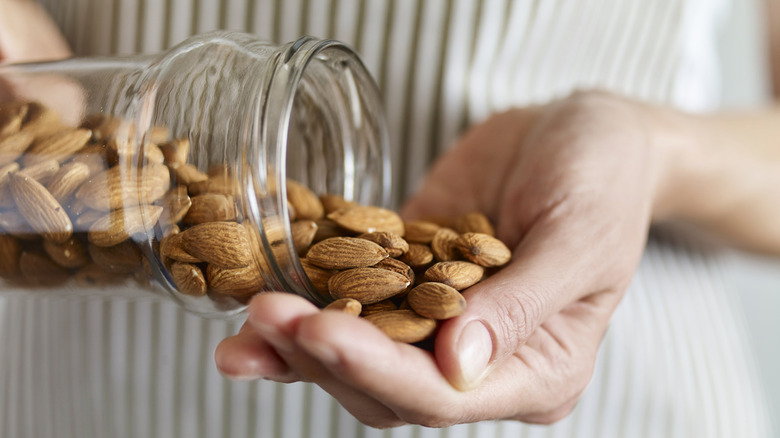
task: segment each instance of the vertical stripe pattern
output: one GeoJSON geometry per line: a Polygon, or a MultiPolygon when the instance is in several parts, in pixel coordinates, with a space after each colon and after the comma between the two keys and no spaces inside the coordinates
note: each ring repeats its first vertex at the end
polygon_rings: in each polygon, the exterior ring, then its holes
{"type": "MultiPolygon", "coordinates": [[[[317,386],[302,384],[282,385],[269,382],[231,382],[218,376],[211,356],[220,339],[237,331],[240,321],[207,321],[185,313],[171,303],[136,291],[112,291],[113,299],[95,296],[68,298],[9,292],[0,296],[0,436],[9,438],[170,437],[465,437],[769,437],[770,429],[736,302],[729,287],[727,259],[680,237],[661,233],[652,237],[633,283],[614,317],[602,347],[591,384],[571,416],[551,427],[509,422],[485,422],[437,430],[410,426],[383,431],[362,426],[317,386]]],[[[450,146],[466,126],[512,106],[546,102],[581,87],[604,87],[644,100],[700,110],[716,102],[717,77],[711,74],[715,25],[724,0],[578,0],[224,0],[41,0],[57,21],[78,55],[148,53],[166,49],[193,34],[220,28],[246,31],[280,44],[306,34],[342,40],[356,48],[381,87],[391,136],[396,202],[412,192],[435,156],[450,146]]]]}

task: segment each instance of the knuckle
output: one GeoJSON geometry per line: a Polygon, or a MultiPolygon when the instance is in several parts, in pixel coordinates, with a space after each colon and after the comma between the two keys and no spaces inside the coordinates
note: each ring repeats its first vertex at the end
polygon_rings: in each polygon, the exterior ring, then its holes
{"type": "Polygon", "coordinates": [[[520,290],[516,290],[499,298],[496,304],[496,313],[500,331],[509,344],[518,346],[524,343],[533,332],[543,316],[545,305],[544,293],[542,288],[531,288],[520,290]]]}

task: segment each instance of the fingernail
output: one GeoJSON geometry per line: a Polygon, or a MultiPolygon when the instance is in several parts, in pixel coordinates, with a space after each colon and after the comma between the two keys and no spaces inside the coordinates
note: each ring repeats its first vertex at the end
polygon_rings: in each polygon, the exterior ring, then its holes
{"type": "Polygon", "coordinates": [[[464,327],[457,345],[457,358],[460,370],[460,381],[455,383],[460,390],[467,390],[473,388],[479,384],[487,373],[488,367],[493,351],[493,342],[491,334],[487,327],[480,321],[472,321],[464,327]]]}

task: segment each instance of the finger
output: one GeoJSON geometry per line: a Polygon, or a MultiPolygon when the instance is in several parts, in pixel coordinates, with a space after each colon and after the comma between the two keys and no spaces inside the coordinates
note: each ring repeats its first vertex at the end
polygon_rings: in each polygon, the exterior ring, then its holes
{"type": "Polygon", "coordinates": [[[39,3],[31,0],[0,0],[0,62],[25,62],[58,59],[70,56],[70,49],[56,26],[39,3]]]}
{"type": "MultiPolygon", "coordinates": [[[[271,344],[275,346],[278,353],[293,371],[305,381],[316,383],[340,402],[342,406],[363,423],[377,427],[389,427],[404,424],[392,411],[382,404],[346,383],[337,375],[332,374],[330,370],[298,344],[296,333],[299,325],[308,318],[319,315],[321,311],[302,298],[291,294],[274,293],[256,296],[250,304],[248,323],[271,344]]],[[[352,315],[339,315],[352,319],[352,315]]]]}
{"type": "Polygon", "coordinates": [[[220,373],[233,380],[253,380],[259,378],[265,378],[282,382],[289,382],[298,380],[284,361],[269,344],[251,330],[242,329],[239,334],[224,339],[217,347],[215,351],[215,363],[220,373]]]}
{"type": "MultiPolygon", "coordinates": [[[[512,262],[493,276],[465,291],[467,306],[465,313],[442,324],[435,347],[436,357],[444,375],[457,387],[463,389],[473,388],[498,364],[517,351],[542,323],[568,305],[577,301],[602,287],[594,266],[592,249],[580,247],[583,241],[577,221],[564,220],[553,213],[549,218],[544,218],[528,232],[515,250],[512,262]]],[[[596,264],[603,260],[596,257],[596,264]]]]}

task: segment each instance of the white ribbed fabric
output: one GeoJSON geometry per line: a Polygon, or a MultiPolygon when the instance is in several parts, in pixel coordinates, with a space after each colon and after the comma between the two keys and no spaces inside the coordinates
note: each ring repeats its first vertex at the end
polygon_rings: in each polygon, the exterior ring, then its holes
{"type": "MultiPolygon", "coordinates": [[[[630,290],[616,312],[601,350],[593,380],[572,416],[549,428],[512,422],[486,422],[436,430],[410,426],[384,431],[363,427],[321,390],[310,384],[235,383],[220,377],[213,364],[212,353],[219,340],[237,331],[240,321],[207,321],[185,313],[171,303],[137,291],[105,290],[105,296],[73,297],[14,292],[0,296],[0,438],[247,437],[469,437],[771,437],[770,424],[729,275],[728,256],[673,235],[653,234],[630,290]]],[[[464,127],[510,106],[545,102],[581,87],[604,87],[641,99],[693,109],[706,109],[718,101],[715,36],[727,0],[483,0],[278,0],[274,1],[146,0],[45,0],[47,6],[79,54],[156,52],[192,34],[219,28],[249,31],[272,41],[290,41],[303,34],[337,38],[357,48],[377,80],[385,98],[392,141],[398,199],[411,191],[433,158],[455,140],[464,127]]]]}

